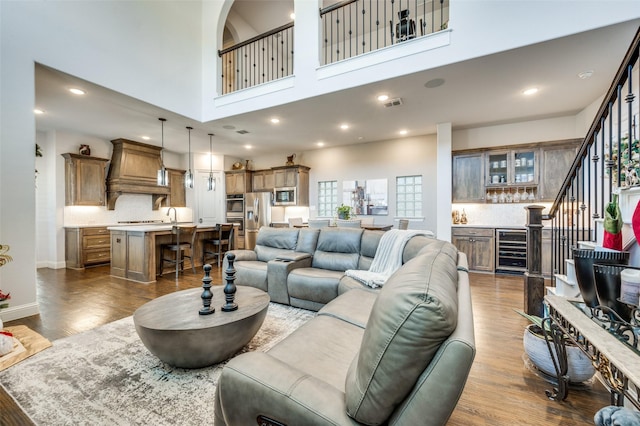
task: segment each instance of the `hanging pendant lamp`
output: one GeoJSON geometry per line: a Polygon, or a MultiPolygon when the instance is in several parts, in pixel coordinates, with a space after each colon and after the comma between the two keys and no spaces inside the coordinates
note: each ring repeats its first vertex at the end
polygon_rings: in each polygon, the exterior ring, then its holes
{"type": "Polygon", "coordinates": [[[157,172],[157,184],[160,186],[169,186],[169,179],[168,172],[165,167],[163,161],[164,139],[164,122],[167,120],[163,118],[158,118],[161,122],[162,130],[162,148],[160,152],[161,162],[161,168],[157,172]]]}
{"type": "Polygon", "coordinates": [[[188,170],[185,174],[185,180],[184,178],[185,187],[188,188],[193,188],[193,175],[191,169],[191,148],[190,133],[193,128],[189,126],[187,126],[188,132],[188,143],[189,149],[188,166],[188,170]]]}
{"type": "Polygon", "coordinates": [[[208,183],[207,190],[210,191],[214,191],[216,186],[215,178],[213,176],[212,159],[213,155],[212,150],[212,138],[215,134],[209,134],[210,140],[210,154],[209,152],[210,160],[210,173],[208,179],[208,183]]]}

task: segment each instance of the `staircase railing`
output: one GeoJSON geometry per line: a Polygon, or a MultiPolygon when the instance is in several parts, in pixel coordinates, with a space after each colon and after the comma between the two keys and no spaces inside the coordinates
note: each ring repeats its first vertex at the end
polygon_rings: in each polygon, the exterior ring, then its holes
{"type": "Polygon", "coordinates": [[[294,21],[222,50],[218,51],[222,66],[222,93],[226,94],[288,76],[293,74],[293,35],[294,21]]]}
{"type": "Polygon", "coordinates": [[[346,0],[327,7],[320,10],[323,39],[323,64],[328,64],[356,56],[411,39],[419,37],[442,30],[447,28],[449,17],[449,0],[346,0]]]}
{"type": "Polygon", "coordinates": [[[640,185],[640,144],[638,140],[638,106],[640,35],[640,28],[635,36],[595,117],[582,143],[557,196],[547,214],[541,214],[542,208],[529,208],[528,227],[529,248],[527,262],[529,270],[525,274],[525,309],[528,313],[541,315],[544,292],[544,281],[541,268],[541,256],[549,256],[549,250],[543,251],[542,232],[537,232],[544,227],[550,227],[551,280],[555,284],[555,274],[566,274],[566,259],[573,258],[572,249],[581,241],[596,242],[596,221],[604,219],[604,212],[614,193],[618,193],[623,188],[640,185]]]}

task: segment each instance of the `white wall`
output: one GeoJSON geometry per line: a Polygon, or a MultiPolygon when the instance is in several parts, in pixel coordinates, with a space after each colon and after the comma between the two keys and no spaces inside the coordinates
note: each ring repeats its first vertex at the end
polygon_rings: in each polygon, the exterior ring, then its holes
{"type": "MultiPolygon", "coordinates": [[[[296,157],[296,163],[310,167],[310,217],[316,217],[317,181],[337,180],[340,193],[344,180],[379,179],[386,178],[388,182],[388,190],[389,216],[373,216],[376,224],[393,224],[396,208],[395,180],[397,176],[414,175],[423,175],[424,221],[411,223],[411,229],[428,229],[435,232],[437,221],[436,215],[437,195],[436,157],[437,143],[435,135],[414,137],[355,145],[307,151],[300,155],[300,162],[296,157]]],[[[450,198],[442,201],[450,204],[450,198]]]]}

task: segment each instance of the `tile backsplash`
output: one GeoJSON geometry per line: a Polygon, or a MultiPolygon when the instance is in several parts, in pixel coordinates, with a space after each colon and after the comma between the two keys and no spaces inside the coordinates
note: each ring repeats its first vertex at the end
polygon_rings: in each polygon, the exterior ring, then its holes
{"type": "MultiPolygon", "coordinates": [[[[66,206],[64,209],[64,226],[91,225],[110,225],[125,221],[152,220],[160,220],[166,222],[171,221],[167,215],[168,208],[163,207],[158,210],[152,210],[152,196],[141,194],[123,194],[118,199],[116,205],[115,210],[108,210],[103,206],[66,206]]],[[[176,208],[177,216],[177,220],[181,222],[189,222],[193,221],[193,213],[191,208],[176,208]]]]}
{"type": "MultiPolygon", "coordinates": [[[[498,203],[474,204],[460,203],[452,205],[452,210],[458,210],[462,215],[463,209],[466,214],[468,222],[466,225],[502,227],[518,227],[525,226],[527,222],[527,212],[526,208],[531,203],[498,203]]],[[[534,205],[539,205],[545,207],[542,214],[547,213],[552,203],[537,203],[534,205]]]]}

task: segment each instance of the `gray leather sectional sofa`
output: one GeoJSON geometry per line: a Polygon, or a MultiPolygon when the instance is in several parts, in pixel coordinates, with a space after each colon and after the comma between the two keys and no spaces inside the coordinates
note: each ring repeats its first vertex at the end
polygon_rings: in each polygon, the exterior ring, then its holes
{"type": "Polygon", "coordinates": [[[230,360],[221,373],[215,400],[215,426],[260,424],[265,425],[442,425],[446,423],[456,405],[464,386],[475,355],[473,318],[466,257],[448,242],[427,238],[423,247],[394,274],[378,292],[356,287],[341,294],[322,307],[316,316],[268,351],[244,353],[230,360]]]}
{"type": "MultiPolygon", "coordinates": [[[[280,228],[262,227],[258,233],[254,250],[234,250],[236,275],[235,284],[252,286],[267,292],[271,296],[271,301],[317,311],[340,294],[352,288],[361,288],[366,287],[343,273],[349,269],[369,270],[381,238],[384,232],[350,228],[327,227],[323,228],[280,228]]],[[[432,238],[425,236],[415,236],[407,242],[403,252],[403,263],[414,257],[432,238]]],[[[223,270],[227,269],[228,261],[225,255],[223,270]]]]}

